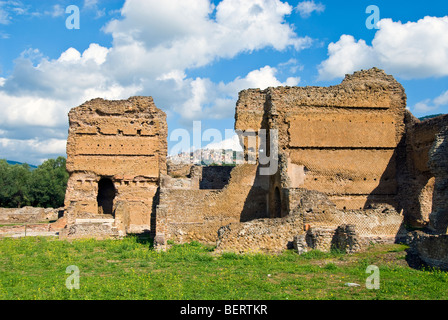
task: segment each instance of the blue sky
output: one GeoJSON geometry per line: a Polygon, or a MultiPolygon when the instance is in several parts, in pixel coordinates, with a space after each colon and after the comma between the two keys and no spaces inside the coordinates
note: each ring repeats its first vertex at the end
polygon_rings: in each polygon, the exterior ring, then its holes
{"type": "MultiPolygon", "coordinates": [[[[68,126],[67,112],[73,107],[93,98],[126,99],[134,95],[152,95],[157,105],[167,113],[170,133],[179,128],[191,129],[194,121],[201,121],[203,130],[214,128],[222,131],[233,128],[234,111],[239,90],[282,85],[325,86],[339,84],[346,74],[376,66],[393,75],[405,88],[408,98],[408,107],[415,116],[421,116],[448,112],[448,6],[445,1],[346,1],[254,0],[77,0],[7,0],[0,2],[0,158],[38,164],[46,159],[64,155],[68,126]],[[71,5],[78,6],[80,13],[80,29],[68,29],[65,22],[70,16],[65,9],[71,5]],[[368,29],[365,22],[373,12],[365,13],[369,4],[379,8],[379,29],[368,29]]],[[[178,142],[169,140],[169,149],[178,142]]]]}

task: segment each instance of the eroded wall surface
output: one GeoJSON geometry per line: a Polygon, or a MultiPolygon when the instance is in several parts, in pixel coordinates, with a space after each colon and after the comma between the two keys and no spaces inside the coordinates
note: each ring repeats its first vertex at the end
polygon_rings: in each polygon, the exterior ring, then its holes
{"type": "Polygon", "coordinates": [[[334,247],[341,247],[339,241],[344,239],[337,235],[342,227],[349,225],[358,240],[358,250],[372,243],[393,243],[399,240],[404,239],[406,232],[403,226],[403,217],[393,207],[386,205],[364,210],[338,210],[324,193],[302,189],[294,189],[296,202],[293,210],[287,216],[279,218],[261,219],[246,222],[232,223],[220,229],[217,247],[217,252],[237,252],[241,253],[256,252],[280,252],[297,245],[297,239],[301,238],[307,242],[302,245],[302,250],[317,249],[323,251],[328,251],[334,247]]]}
{"type": "Polygon", "coordinates": [[[25,207],[21,208],[13,208],[15,209],[7,208],[0,208],[0,224],[15,224],[36,223],[46,221],[53,221],[58,220],[59,217],[63,215],[63,208],[55,209],[50,208],[46,209],[42,208],[25,207]]]}
{"type": "Polygon", "coordinates": [[[67,146],[67,169],[70,175],[65,202],[67,210],[68,226],[73,225],[81,220],[86,221],[98,219],[114,219],[113,228],[122,233],[149,230],[154,198],[158,189],[160,173],[166,173],[167,135],[166,114],[156,107],[151,97],[133,97],[127,100],[119,101],[93,100],[71,110],[69,114],[70,125],[67,146]],[[98,203],[99,187],[101,179],[108,179],[113,185],[113,199],[110,199],[112,206],[112,212],[104,212],[102,205],[98,203]]]}
{"type": "Polygon", "coordinates": [[[403,87],[391,76],[387,75],[381,70],[375,68],[348,75],[340,85],[331,87],[287,87],[269,88],[263,91],[251,90],[242,93],[238,102],[236,129],[246,130],[252,126],[255,131],[261,128],[278,131],[278,151],[284,156],[286,173],[279,172],[277,178],[270,183],[282,189],[289,188],[303,188],[323,192],[341,209],[358,209],[367,207],[373,203],[386,203],[397,205],[398,184],[397,179],[399,167],[397,163],[397,154],[405,151],[402,147],[405,130],[404,120],[405,116],[406,96],[403,87]],[[255,115],[250,119],[249,114],[255,115]]]}
{"type": "Polygon", "coordinates": [[[428,164],[434,176],[434,189],[432,201],[432,211],[429,217],[430,222],[429,225],[432,230],[439,234],[448,234],[448,126],[446,126],[437,135],[429,153],[429,159],[428,164]]]}
{"type": "MultiPolygon", "coordinates": [[[[436,174],[440,176],[440,170],[436,169],[440,160],[430,161],[430,156],[435,153],[431,151],[438,138],[438,134],[444,130],[448,125],[448,115],[444,115],[422,121],[420,121],[409,114],[407,122],[407,131],[406,138],[407,158],[405,164],[408,169],[406,174],[403,178],[403,193],[401,197],[403,205],[406,209],[409,224],[414,227],[423,227],[429,224],[430,215],[433,210],[434,202],[441,202],[433,198],[436,179],[436,174]],[[430,168],[434,165],[434,169],[430,168]]],[[[440,141],[438,145],[443,145],[440,141]]],[[[443,178],[439,177],[439,180],[443,178]]]]}
{"type": "Polygon", "coordinates": [[[155,235],[155,243],[164,245],[169,240],[180,242],[198,241],[208,243],[219,243],[219,250],[235,248],[239,251],[263,249],[283,250],[299,237],[306,235],[325,240],[323,247],[331,246],[331,239],[340,229],[343,237],[393,241],[404,229],[403,215],[416,225],[427,224],[434,205],[433,192],[437,184],[436,167],[428,164],[430,150],[448,116],[419,123],[406,109],[406,97],[403,87],[391,76],[375,68],[348,75],[340,85],[329,87],[285,87],[243,90],[236,105],[235,126],[245,150],[246,164],[232,168],[202,167],[187,165],[166,165],[167,131],[165,114],[154,106],[153,98],[135,97],[122,101],[92,100],[70,112],[67,168],[70,174],[66,198],[68,234],[104,233],[107,237],[119,233],[150,231],[155,235]],[[113,212],[109,215],[105,204],[99,200],[101,180],[113,183],[113,212]],[[261,148],[270,156],[278,150],[275,170],[268,175],[261,174],[261,148]],[[274,144],[261,144],[261,130],[265,130],[269,137],[278,136],[274,144]],[[93,220],[100,219],[100,225],[91,225],[93,220]],[[305,195],[315,192],[313,198],[305,195]],[[303,204],[312,201],[308,208],[303,204]]]}
{"type": "Polygon", "coordinates": [[[180,178],[184,183],[169,178],[165,181],[165,176],[161,186],[159,203],[157,210],[156,226],[157,242],[164,245],[168,239],[180,243],[195,241],[214,244],[218,237],[218,229],[230,223],[245,221],[267,217],[267,206],[266,197],[268,185],[267,180],[260,178],[257,174],[257,165],[244,164],[236,167],[231,170],[229,183],[222,190],[210,189],[199,189],[199,179],[194,183],[190,183],[184,178],[180,178]]]}

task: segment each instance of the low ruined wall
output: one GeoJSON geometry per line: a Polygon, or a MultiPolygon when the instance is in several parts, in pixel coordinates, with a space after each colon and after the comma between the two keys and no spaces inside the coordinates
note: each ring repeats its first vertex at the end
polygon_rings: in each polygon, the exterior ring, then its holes
{"type": "Polygon", "coordinates": [[[426,266],[438,268],[444,270],[448,270],[448,235],[431,235],[418,232],[414,232],[413,239],[410,245],[410,249],[408,253],[408,259],[411,265],[418,268],[426,266]]]}
{"type": "Polygon", "coordinates": [[[100,222],[79,222],[75,224],[68,226],[59,233],[59,237],[62,239],[85,239],[94,238],[98,240],[108,239],[115,238],[119,238],[120,236],[114,226],[114,220],[104,220],[100,222]]]}
{"type": "Polygon", "coordinates": [[[282,218],[260,219],[243,223],[232,223],[220,229],[218,238],[216,252],[223,252],[252,253],[265,252],[277,253],[293,247],[293,243],[294,237],[298,234],[303,233],[303,223],[299,216],[289,216],[282,218]]]}
{"type": "Polygon", "coordinates": [[[359,251],[361,246],[365,246],[371,243],[393,243],[404,239],[406,232],[403,225],[403,216],[392,207],[383,205],[378,207],[364,210],[351,210],[345,211],[337,209],[335,204],[331,202],[325,194],[319,192],[302,189],[290,190],[295,201],[294,206],[287,217],[271,219],[260,219],[243,223],[233,223],[220,229],[217,249],[218,251],[251,252],[257,251],[278,252],[285,250],[293,245],[297,247],[298,241],[302,239],[302,250],[315,249],[323,251],[327,251],[334,247],[350,252],[359,251]]]}
{"type": "Polygon", "coordinates": [[[266,185],[259,181],[257,175],[257,166],[245,164],[234,168],[231,173],[231,178],[228,185],[223,190],[197,190],[161,188],[159,203],[157,207],[156,222],[156,234],[164,239],[161,241],[172,240],[179,243],[187,242],[195,240],[208,243],[216,243],[218,228],[231,223],[266,217],[266,185]]]}
{"type": "Polygon", "coordinates": [[[161,184],[162,188],[177,189],[192,189],[215,190],[220,190],[227,186],[230,180],[231,174],[234,167],[232,166],[201,166],[182,164],[176,164],[170,163],[168,167],[168,175],[162,175],[161,180],[161,184]]]}
{"type": "Polygon", "coordinates": [[[304,214],[304,224],[313,227],[331,227],[335,229],[338,225],[347,224],[354,225],[359,235],[363,237],[375,239],[376,238],[382,238],[394,240],[397,236],[400,237],[404,236],[403,216],[398,213],[391,207],[382,206],[376,209],[356,210],[350,210],[346,211],[336,210],[327,211],[318,209],[308,212],[304,214]]]}
{"type": "Polygon", "coordinates": [[[376,238],[393,239],[403,237],[405,233],[404,218],[402,214],[396,211],[394,207],[386,204],[377,205],[364,210],[340,210],[328,196],[323,193],[315,191],[303,189],[288,189],[290,208],[290,214],[300,214],[303,220],[303,224],[309,228],[315,227],[319,228],[321,227],[335,229],[339,226],[345,224],[355,226],[358,234],[365,238],[376,238]]]}
{"type": "Polygon", "coordinates": [[[167,240],[171,240],[177,243],[183,243],[193,241],[198,241],[208,243],[213,242],[222,221],[231,221],[237,218],[232,216],[227,207],[224,207],[224,213],[214,206],[210,205],[219,199],[219,193],[214,191],[204,190],[162,189],[160,193],[160,203],[157,208],[157,216],[156,229],[159,236],[163,232],[167,240]]]}
{"type": "Polygon", "coordinates": [[[161,177],[160,184],[162,188],[167,189],[177,189],[198,190],[199,188],[199,181],[200,183],[199,177],[176,177],[178,176],[173,177],[169,175],[161,175],[161,177]]]}
{"type": "Polygon", "coordinates": [[[177,178],[183,177],[185,178],[189,176],[191,172],[193,165],[188,163],[183,163],[182,161],[178,161],[181,163],[179,163],[170,159],[168,159],[167,162],[167,174],[172,177],[177,178]]]}
{"type": "Polygon", "coordinates": [[[59,217],[63,215],[64,209],[62,208],[56,209],[48,208],[50,209],[27,207],[23,207],[25,208],[16,209],[0,208],[0,224],[16,224],[35,223],[52,221],[56,221],[59,217]]]}

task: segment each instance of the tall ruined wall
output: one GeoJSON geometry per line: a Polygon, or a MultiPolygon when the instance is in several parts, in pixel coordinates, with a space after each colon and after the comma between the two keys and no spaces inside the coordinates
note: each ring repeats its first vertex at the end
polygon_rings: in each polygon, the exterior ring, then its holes
{"type": "Polygon", "coordinates": [[[249,90],[244,90],[239,93],[239,98],[236,105],[235,120],[235,129],[239,136],[240,143],[244,150],[244,158],[248,163],[255,164],[257,161],[257,155],[259,143],[258,134],[260,129],[266,128],[266,117],[267,115],[265,110],[267,91],[258,89],[247,89],[249,90]]]}
{"type": "Polygon", "coordinates": [[[115,218],[116,227],[122,232],[142,231],[150,228],[150,220],[153,203],[158,187],[160,173],[166,173],[167,135],[166,115],[156,107],[151,97],[133,97],[127,100],[113,101],[95,99],[71,110],[69,114],[70,127],[67,148],[67,169],[70,174],[65,202],[69,225],[75,224],[78,219],[92,219],[115,218]],[[104,178],[114,184],[104,194],[111,197],[103,202],[109,201],[110,211],[106,212],[105,204],[99,204],[100,182],[104,178]]]}
{"type": "MultiPolygon", "coordinates": [[[[448,173],[448,125],[446,125],[447,115],[419,123],[412,127],[412,131],[416,134],[415,139],[409,142],[415,142],[414,147],[416,151],[418,146],[425,149],[432,139],[431,130],[440,130],[434,139],[429,150],[427,160],[427,168],[422,165],[418,169],[430,172],[433,177],[430,213],[428,217],[427,228],[422,229],[428,232],[416,231],[412,232],[410,239],[410,248],[407,258],[408,262],[415,267],[433,267],[448,271],[448,173]],[[419,130],[430,131],[427,135],[421,136],[417,135],[419,130]],[[420,144],[415,144],[422,139],[424,142],[420,144]]],[[[419,188],[413,190],[419,191],[419,188]]],[[[418,171],[413,172],[415,175],[418,171]]]]}
{"type": "Polygon", "coordinates": [[[429,217],[430,222],[429,225],[436,233],[443,234],[448,234],[448,126],[445,126],[437,135],[429,153],[429,159],[428,164],[432,173],[433,173],[435,180],[434,187],[432,212],[429,217]]]}
{"type": "MultiPolygon", "coordinates": [[[[284,172],[279,172],[271,180],[271,187],[288,188],[302,188],[324,192],[341,209],[361,209],[372,203],[386,203],[397,205],[398,184],[397,179],[398,174],[397,157],[404,153],[403,140],[405,129],[404,123],[406,102],[406,97],[403,87],[391,76],[387,75],[381,70],[374,68],[348,75],[340,85],[329,87],[287,87],[269,88],[263,91],[250,90],[240,95],[239,106],[236,110],[244,115],[256,110],[257,118],[264,128],[278,130],[278,150],[283,162],[284,172]],[[262,112],[266,113],[263,118],[258,114],[262,112]],[[259,95],[257,100],[253,95],[259,95]]],[[[236,129],[243,130],[252,123],[239,121],[235,124],[236,129]]]]}
{"type": "Polygon", "coordinates": [[[404,117],[406,98],[403,87],[390,76],[377,69],[357,72],[347,77],[340,85],[327,88],[275,88],[270,93],[270,111],[275,121],[270,127],[279,129],[279,148],[289,155],[290,161],[286,186],[292,188],[303,188],[324,192],[339,208],[354,209],[364,208],[371,203],[380,202],[396,204],[397,186],[397,149],[404,136],[404,117]]]}
{"type": "Polygon", "coordinates": [[[221,190],[200,190],[197,185],[194,189],[175,187],[172,183],[167,187],[162,184],[160,192],[160,200],[157,208],[156,223],[156,240],[157,244],[164,244],[168,239],[179,243],[188,242],[194,240],[209,243],[215,243],[218,237],[217,230],[223,226],[231,223],[267,217],[266,203],[267,181],[257,175],[257,165],[244,164],[236,167],[232,170],[230,180],[227,186],[221,190]]]}
{"type": "Polygon", "coordinates": [[[433,171],[430,166],[430,152],[432,147],[436,140],[438,133],[442,131],[444,127],[448,126],[448,115],[444,115],[422,121],[420,121],[410,114],[407,123],[406,143],[407,153],[407,159],[406,163],[407,171],[407,175],[403,178],[406,195],[403,195],[403,207],[405,207],[409,217],[408,223],[415,227],[421,227],[429,224],[429,216],[433,208],[433,196],[435,181],[435,176],[433,171]]]}

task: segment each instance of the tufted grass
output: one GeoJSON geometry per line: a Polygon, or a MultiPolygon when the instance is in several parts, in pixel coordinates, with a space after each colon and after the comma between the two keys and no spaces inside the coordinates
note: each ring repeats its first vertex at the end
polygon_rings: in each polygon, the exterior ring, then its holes
{"type": "Polygon", "coordinates": [[[327,253],[312,251],[300,256],[291,251],[278,255],[254,254],[240,255],[232,253],[216,254],[213,247],[193,243],[173,246],[166,252],[158,252],[153,249],[151,243],[135,237],[129,237],[123,240],[96,241],[92,240],[64,241],[42,238],[0,239],[0,300],[205,300],[369,300],[374,299],[391,300],[396,299],[417,300],[445,300],[448,296],[448,273],[435,270],[416,270],[409,267],[405,260],[407,246],[402,245],[376,245],[363,252],[351,255],[335,252],[327,253]],[[380,290],[370,290],[366,288],[366,268],[370,265],[377,265],[380,271],[380,290]],[[66,274],[66,267],[76,265],[80,272],[80,289],[67,290],[66,281],[70,274],[66,274]],[[356,287],[345,286],[349,282],[361,285],[356,287]]]}

